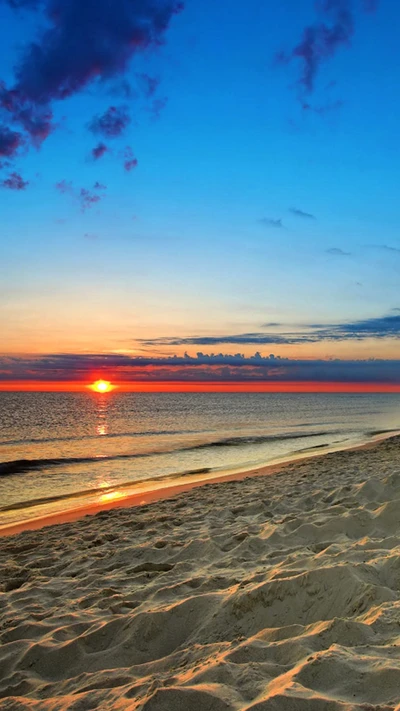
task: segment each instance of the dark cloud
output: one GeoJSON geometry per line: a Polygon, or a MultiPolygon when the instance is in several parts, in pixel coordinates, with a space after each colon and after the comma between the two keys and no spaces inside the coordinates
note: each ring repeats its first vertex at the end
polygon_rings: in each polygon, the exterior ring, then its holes
{"type": "MultiPolygon", "coordinates": [[[[9,5],[11,8],[16,9],[25,8],[33,10],[37,10],[41,6],[42,6],[45,0],[2,0],[4,4],[9,5]]],[[[2,1],[0,0],[0,5],[2,1]]]]}
{"type": "Polygon", "coordinates": [[[274,219],[265,217],[258,220],[259,223],[267,227],[278,228],[283,228],[284,226],[282,222],[282,219],[274,219]]]}
{"type": "Polygon", "coordinates": [[[306,360],[282,358],[273,354],[264,357],[258,352],[251,356],[240,354],[205,354],[201,352],[193,355],[159,357],[133,356],[113,354],[50,354],[41,356],[21,357],[0,357],[0,380],[5,381],[17,380],[62,381],[78,380],[86,382],[93,379],[93,374],[100,373],[105,377],[122,381],[161,381],[165,380],[184,381],[257,381],[270,382],[293,381],[380,383],[400,384],[400,360],[306,360]]]}
{"type": "MultiPolygon", "coordinates": [[[[197,336],[185,338],[175,337],[165,337],[140,341],[146,346],[189,346],[241,345],[295,345],[325,341],[339,341],[391,338],[400,339],[400,315],[390,315],[382,317],[374,318],[339,324],[307,324],[298,329],[289,332],[275,333],[261,332],[216,336],[197,336]]],[[[265,324],[266,328],[274,326],[271,324],[265,324]]]]}
{"type": "Polygon", "coordinates": [[[74,188],[73,183],[63,180],[55,184],[55,188],[62,194],[69,194],[78,202],[81,212],[83,212],[100,202],[104,195],[99,195],[99,191],[103,191],[107,188],[98,182],[95,183],[92,189],[82,188],[74,188]]]}
{"type": "Polygon", "coordinates": [[[391,315],[382,317],[372,318],[329,327],[330,328],[335,340],[344,340],[353,338],[358,339],[371,338],[386,338],[384,337],[400,338],[400,316],[396,315],[391,315]]]}
{"type": "Polygon", "coordinates": [[[312,343],[319,339],[312,336],[294,334],[267,334],[264,332],[249,333],[226,335],[221,336],[217,335],[213,336],[199,336],[180,338],[182,337],[163,337],[147,340],[140,341],[147,346],[206,346],[229,345],[253,345],[257,346],[268,345],[275,345],[298,344],[308,342],[312,343]]]}
{"type": "Polygon", "coordinates": [[[8,118],[12,123],[20,125],[26,133],[24,139],[26,143],[31,142],[34,146],[39,147],[43,141],[47,138],[54,129],[52,110],[40,103],[36,104],[32,101],[25,99],[20,91],[16,89],[7,90],[4,83],[0,81],[0,107],[4,118],[8,118]]]}
{"type": "Polygon", "coordinates": [[[291,213],[295,216],[306,219],[310,219],[314,220],[316,219],[314,215],[297,208],[290,208],[289,211],[291,213]]]}
{"type": "Polygon", "coordinates": [[[124,158],[124,167],[127,172],[129,172],[135,168],[136,168],[138,164],[138,160],[135,157],[133,153],[132,148],[128,146],[128,147],[125,148],[123,156],[124,158]]]}
{"type": "Polygon", "coordinates": [[[89,125],[89,130],[96,134],[100,134],[109,139],[118,137],[122,135],[130,124],[131,120],[128,108],[125,106],[116,107],[111,105],[102,115],[98,115],[93,118],[89,125]]]}
{"type": "Polygon", "coordinates": [[[103,143],[100,142],[97,146],[92,149],[91,154],[91,155],[94,160],[98,160],[102,157],[103,157],[105,153],[109,150],[107,146],[103,143]]]}
{"type": "Polygon", "coordinates": [[[339,248],[333,247],[334,248],[329,248],[326,252],[331,255],[336,256],[349,256],[352,254],[349,252],[347,252],[339,248]]]}
{"type": "MultiPolygon", "coordinates": [[[[294,62],[300,67],[300,75],[297,83],[300,90],[300,96],[304,108],[311,109],[304,97],[314,92],[317,77],[323,64],[332,59],[341,48],[349,46],[354,35],[356,20],[354,0],[321,0],[317,4],[317,10],[320,16],[315,22],[304,28],[300,41],[288,52],[280,52],[277,57],[278,62],[286,64],[294,62]]],[[[370,0],[363,0],[360,7],[365,11],[372,11],[376,9],[378,3],[370,0]]]]}
{"type": "MultiPolygon", "coordinates": [[[[24,130],[24,139],[38,147],[55,128],[53,120],[53,103],[71,97],[94,83],[109,90],[114,85],[120,83],[136,55],[157,47],[163,42],[173,15],[181,10],[183,6],[178,0],[67,0],[4,0],[10,7],[37,10],[45,21],[40,31],[32,30],[34,40],[23,45],[19,59],[14,69],[14,80],[9,87],[0,82],[0,108],[7,123],[18,126],[24,130]]],[[[110,137],[119,135],[127,125],[127,116],[119,113],[115,107],[111,107],[105,115],[94,120],[93,129],[110,137]]],[[[142,82],[147,96],[152,96],[156,88],[157,80],[142,74],[142,82]]]]}
{"type": "Polygon", "coordinates": [[[24,140],[21,133],[14,131],[10,129],[4,125],[0,125],[0,157],[10,158],[14,158],[23,144],[24,144],[24,140]]]}
{"type": "Polygon", "coordinates": [[[365,12],[373,12],[377,10],[379,2],[379,0],[362,0],[365,12]]]}
{"type": "Polygon", "coordinates": [[[30,182],[23,180],[22,176],[16,172],[12,172],[8,177],[0,182],[0,187],[16,191],[24,191],[28,186],[30,182]]]}

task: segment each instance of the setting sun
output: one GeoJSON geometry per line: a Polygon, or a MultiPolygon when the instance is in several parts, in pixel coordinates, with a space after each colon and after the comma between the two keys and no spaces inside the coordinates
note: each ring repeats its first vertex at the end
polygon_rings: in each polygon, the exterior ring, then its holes
{"type": "Polygon", "coordinates": [[[95,382],[89,387],[94,391],[100,393],[105,393],[110,392],[113,388],[112,384],[109,381],[99,380],[95,382]]]}

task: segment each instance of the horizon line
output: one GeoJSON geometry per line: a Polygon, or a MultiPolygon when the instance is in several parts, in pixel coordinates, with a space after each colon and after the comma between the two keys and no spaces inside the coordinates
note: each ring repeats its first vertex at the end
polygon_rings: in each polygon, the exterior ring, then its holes
{"type": "MultiPolygon", "coordinates": [[[[400,383],[376,382],[314,381],[189,381],[117,381],[112,383],[114,392],[147,392],[151,393],[164,392],[227,392],[304,393],[400,393],[400,383]]],[[[16,381],[0,381],[0,392],[93,392],[91,388],[92,382],[74,381],[16,381]]],[[[104,395],[109,396],[110,392],[104,395]]]]}

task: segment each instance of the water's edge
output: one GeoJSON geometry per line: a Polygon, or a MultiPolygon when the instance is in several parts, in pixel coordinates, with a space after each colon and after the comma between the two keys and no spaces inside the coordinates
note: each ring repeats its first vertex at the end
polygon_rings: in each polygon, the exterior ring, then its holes
{"type": "Polygon", "coordinates": [[[73,515],[74,519],[90,514],[94,514],[111,508],[129,506],[144,502],[131,500],[136,497],[157,492],[162,496],[172,490],[174,492],[181,487],[193,488],[207,483],[222,482],[236,475],[245,476],[274,473],[277,469],[306,459],[321,458],[328,454],[358,449],[400,436],[400,430],[377,430],[371,432],[360,440],[338,445],[320,445],[297,451],[269,461],[253,469],[242,468],[221,470],[204,468],[156,478],[115,485],[97,490],[90,490],[42,500],[32,501],[0,509],[3,514],[20,511],[21,519],[0,522],[0,536],[10,534],[14,528],[23,530],[33,524],[35,528],[40,528],[40,522],[43,521],[43,526],[50,525],[51,519],[56,523],[59,517],[73,515]],[[22,516],[23,511],[32,515],[22,516]],[[64,506],[69,501],[73,506],[64,506]]]}

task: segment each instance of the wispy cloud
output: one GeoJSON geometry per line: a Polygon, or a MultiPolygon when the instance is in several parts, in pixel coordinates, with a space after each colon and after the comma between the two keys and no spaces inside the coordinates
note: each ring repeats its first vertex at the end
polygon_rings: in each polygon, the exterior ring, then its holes
{"type": "Polygon", "coordinates": [[[400,247],[395,247],[384,244],[380,245],[371,245],[373,248],[381,250],[392,253],[396,253],[400,254],[400,247]]]}
{"type": "Polygon", "coordinates": [[[65,179],[55,184],[55,188],[60,193],[69,195],[79,204],[81,212],[84,212],[102,200],[105,194],[106,186],[98,182],[95,183],[91,189],[83,188],[75,188],[72,182],[65,179]]]}
{"type": "Polygon", "coordinates": [[[135,168],[136,168],[138,164],[138,160],[137,159],[134,155],[132,148],[129,146],[127,146],[124,151],[123,154],[124,165],[125,171],[129,172],[135,168]]]}
{"type": "Polygon", "coordinates": [[[297,208],[290,208],[289,211],[292,214],[297,217],[314,220],[317,218],[312,214],[297,208]]]}
{"type": "MultiPolygon", "coordinates": [[[[285,64],[295,63],[299,70],[299,76],[297,82],[297,86],[299,90],[299,97],[304,109],[308,110],[313,109],[306,97],[314,93],[318,76],[323,65],[334,58],[339,50],[350,45],[355,32],[356,18],[353,0],[320,0],[316,5],[319,16],[314,23],[309,24],[303,30],[301,39],[294,47],[287,51],[278,52],[277,59],[278,63],[285,64]]],[[[362,7],[365,11],[371,12],[377,8],[378,3],[371,0],[364,0],[362,7]]]]}
{"type": "Polygon", "coordinates": [[[349,256],[352,254],[349,252],[347,252],[341,249],[342,248],[332,247],[325,251],[329,254],[335,256],[349,256]]]}
{"type": "Polygon", "coordinates": [[[282,224],[282,219],[276,219],[265,217],[258,220],[259,224],[263,225],[266,227],[277,228],[279,229],[284,227],[283,222],[282,224]]]}
{"type": "MultiPolygon", "coordinates": [[[[265,331],[226,335],[199,336],[187,337],[165,337],[139,341],[148,346],[193,346],[240,345],[298,345],[308,343],[315,343],[323,341],[343,341],[390,338],[400,339],[400,315],[390,315],[386,316],[336,324],[305,324],[286,332],[278,332],[265,331]]],[[[273,327],[272,324],[265,324],[265,328],[273,327]]]]}

